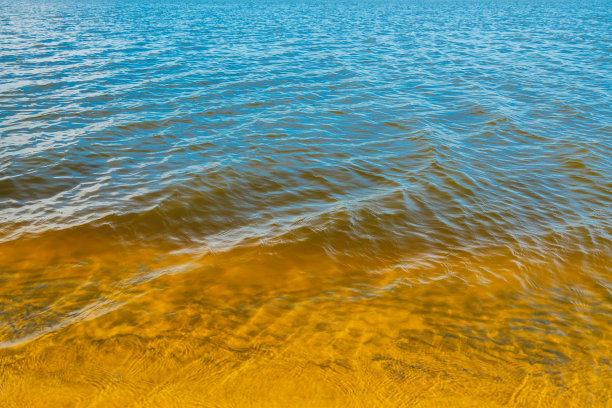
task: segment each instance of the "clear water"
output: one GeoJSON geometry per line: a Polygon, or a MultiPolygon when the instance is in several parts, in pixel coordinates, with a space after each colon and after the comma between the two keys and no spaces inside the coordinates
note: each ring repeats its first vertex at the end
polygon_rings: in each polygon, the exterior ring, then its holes
{"type": "Polygon", "coordinates": [[[27,1],[0,3],[0,406],[215,406],[609,406],[612,400],[612,6],[611,2],[472,1],[468,2],[228,1],[159,2],[27,1]]]}

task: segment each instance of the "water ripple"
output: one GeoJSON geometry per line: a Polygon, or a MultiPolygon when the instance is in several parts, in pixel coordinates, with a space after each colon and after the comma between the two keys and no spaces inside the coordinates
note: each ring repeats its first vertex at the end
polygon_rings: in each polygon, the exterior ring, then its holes
{"type": "MultiPolygon", "coordinates": [[[[211,389],[210,404],[244,406],[237,390],[279,389],[268,378],[299,378],[329,405],[397,406],[430,394],[435,401],[469,401],[528,406],[527,393],[564,405],[591,405],[608,397],[612,243],[612,101],[610,37],[612,24],[609,3],[457,2],[208,2],[35,2],[26,0],[0,5],[0,354],[2,395],[19,406],[27,400],[21,382],[82,386],[81,402],[96,394],[94,404],[109,401],[165,405],[172,394],[200,401],[198,391],[211,389]]],[[[275,397],[255,390],[252,401],[273,401],[275,397]]],[[[303,395],[286,379],[286,395],[303,395]]],[[[61,406],[65,392],[44,403],[61,406]]]]}

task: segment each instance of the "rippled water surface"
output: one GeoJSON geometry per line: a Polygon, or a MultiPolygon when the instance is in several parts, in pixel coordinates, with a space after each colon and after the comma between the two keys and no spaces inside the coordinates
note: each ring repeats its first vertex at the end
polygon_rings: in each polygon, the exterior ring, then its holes
{"type": "Polygon", "coordinates": [[[579,407],[612,405],[612,4],[608,2],[468,1],[398,2],[264,1],[30,1],[0,2],[0,407],[291,407],[510,406],[579,407]]]}

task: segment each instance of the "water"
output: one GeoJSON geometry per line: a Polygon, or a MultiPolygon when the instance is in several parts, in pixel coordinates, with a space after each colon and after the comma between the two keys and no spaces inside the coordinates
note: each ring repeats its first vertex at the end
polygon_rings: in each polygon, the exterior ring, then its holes
{"type": "Polygon", "coordinates": [[[612,58],[612,8],[609,2],[373,2],[195,1],[179,5],[172,2],[29,1],[0,4],[0,407],[217,406],[609,406],[612,400],[612,58]]]}

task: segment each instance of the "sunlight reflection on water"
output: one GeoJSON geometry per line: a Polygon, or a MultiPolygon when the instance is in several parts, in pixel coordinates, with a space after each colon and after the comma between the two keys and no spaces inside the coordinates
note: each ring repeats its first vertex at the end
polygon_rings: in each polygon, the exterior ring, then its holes
{"type": "Polygon", "coordinates": [[[612,133],[609,41],[612,27],[609,4],[449,2],[190,2],[179,5],[162,2],[21,2],[0,5],[0,406],[436,406],[447,403],[456,406],[606,406],[612,399],[611,334],[612,308],[612,133]]]}

